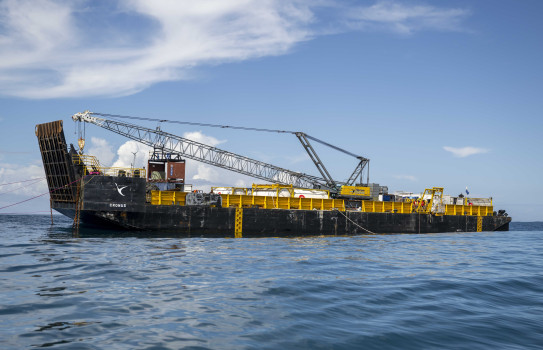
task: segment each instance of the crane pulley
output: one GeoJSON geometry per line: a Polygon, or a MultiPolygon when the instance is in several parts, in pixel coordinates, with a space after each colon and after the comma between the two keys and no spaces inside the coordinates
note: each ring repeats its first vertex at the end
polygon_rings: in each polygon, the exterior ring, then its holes
{"type": "Polygon", "coordinates": [[[332,194],[336,194],[342,185],[353,185],[359,176],[362,184],[362,172],[367,166],[369,182],[369,159],[359,156],[306,134],[302,132],[296,132],[281,130],[250,128],[189,122],[171,121],[160,119],[130,117],[104,114],[86,111],[72,115],[72,119],[77,122],[90,123],[123,136],[167,153],[183,155],[184,157],[256,178],[275,183],[298,187],[328,189],[332,194]],[[319,177],[294,171],[256,160],[185,138],[165,132],[159,128],[153,129],[106,118],[130,118],[143,120],[205,126],[285,133],[295,134],[323,177],[319,177]],[[355,169],[347,181],[341,182],[334,180],[316,153],[309,140],[315,141],[352,156],[359,160],[355,169]]]}

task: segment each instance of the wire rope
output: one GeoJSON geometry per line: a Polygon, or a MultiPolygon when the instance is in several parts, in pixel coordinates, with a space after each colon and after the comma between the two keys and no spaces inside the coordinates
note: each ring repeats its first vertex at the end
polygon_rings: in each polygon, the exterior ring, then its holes
{"type": "Polygon", "coordinates": [[[33,182],[32,182],[23,186],[18,187],[14,189],[3,192],[0,193],[0,195],[1,195],[13,192],[20,189],[25,188],[27,186],[34,185],[44,180],[46,178],[37,179],[37,181],[33,182]]]}
{"type": "Polygon", "coordinates": [[[299,134],[304,134],[308,138],[338,151],[359,159],[365,159],[365,158],[348,151],[302,132],[286,130],[263,128],[246,127],[240,126],[226,125],[207,123],[190,122],[144,117],[137,117],[120,115],[95,112],[91,112],[91,114],[105,117],[127,119],[131,119],[145,121],[151,121],[161,123],[161,122],[178,124],[196,126],[211,127],[227,129],[233,129],[249,131],[254,131],[278,133],[299,134]]]}
{"type": "Polygon", "coordinates": [[[38,180],[45,179],[45,177],[40,177],[42,178],[36,178],[25,180],[14,182],[2,184],[0,184],[0,186],[4,186],[14,184],[22,183],[32,181],[38,180]]]}
{"type": "Polygon", "coordinates": [[[43,193],[24,200],[14,203],[1,207],[0,206],[0,210],[26,202],[43,196],[50,193],[66,187],[75,183],[82,180],[82,178],[79,179],[74,181],[68,184],[54,189],[43,193]]]}
{"type": "Polygon", "coordinates": [[[278,133],[286,133],[295,134],[295,131],[284,130],[263,128],[244,127],[240,126],[225,125],[206,123],[191,122],[170,120],[154,118],[142,117],[137,117],[120,115],[101,113],[97,112],[93,112],[90,114],[106,117],[140,120],[145,121],[162,122],[178,124],[186,125],[199,126],[221,128],[235,129],[253,131],[271,132],[278,133]]]}

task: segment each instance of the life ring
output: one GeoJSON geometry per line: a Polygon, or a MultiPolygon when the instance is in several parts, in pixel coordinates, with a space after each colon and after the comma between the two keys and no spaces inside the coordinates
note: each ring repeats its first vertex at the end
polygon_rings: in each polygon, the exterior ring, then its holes
{"type": "Polygon", "coordinates": [[[305,198],[305,196],[303,195],[299,195],[299,198],[305,198]]]}

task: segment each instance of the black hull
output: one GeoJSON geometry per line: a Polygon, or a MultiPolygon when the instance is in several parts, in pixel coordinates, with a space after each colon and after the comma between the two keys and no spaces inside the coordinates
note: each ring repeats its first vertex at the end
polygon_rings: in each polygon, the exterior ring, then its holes
{"type": "MultiPolygon", "coordinates": [[[[300,210],[246,208],[241,209],[204,206],[172,206],[145,204],[135,211],[112,210],[104,205],[103,211],[96,208],[92,210],[84,209],[80,211],[80,219],[82,224],[94,227],[127,230],[153,231],[168,232],[189,235],[216,237],[264,237],[326,235],[353,235],[373,233],[389,234],[404,233],[478,232],[478,220],[481,220],[479,231],[508,231],[511,218],[500,216],[487,216],[478,218],[477,216],[436,216],[428,214],[370,213],[351,211],[344,212],[334,211],[300,210]],[[238,235],[236,235],[236,209],[242,217],[242,222],[238,227],[238,235]]],[[[60,203],[53,208],[65,215],[73,218],[75,213],[74,206],[60,203]]]]}

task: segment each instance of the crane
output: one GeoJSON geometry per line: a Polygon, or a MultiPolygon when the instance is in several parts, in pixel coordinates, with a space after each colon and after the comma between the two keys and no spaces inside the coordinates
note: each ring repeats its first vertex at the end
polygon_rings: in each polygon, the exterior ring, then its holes
{"type": "Polygon", "coordinates": [[[153,129],[111,119],[105,116],[150,120],[160,122],[168,122],[167,120],[110,115],[86,111],[81,113],[77,113],[72,116],[73,121],[93,124],[154,148],[166,153],[182,155],[187,158],[242,174],[274,183],[289,185],[296,187],[326,189],[335,195],[342,185],[353,185],[359,176],[362,183],[362,172],[367,166],[369,179],[369,159],[359,156],[301,132],[297,132],[226,126],[186,122],[175,122],[183,124],[233,128],[264,131],[285,132],[295,134],[316,166],[322,177],[315,176],[290,170],[243,156],[208,145],[165,132],[158,127],[153,129]],[[359,161],[355,169],[347,181],[340,182],[333,179],[313,148],[309,140],[315,141],[354,157],[359,161]]]}

